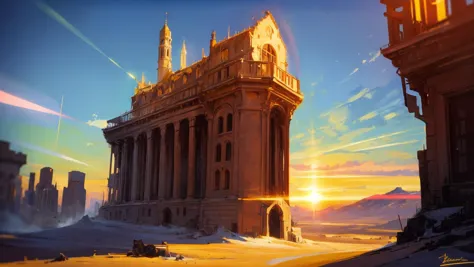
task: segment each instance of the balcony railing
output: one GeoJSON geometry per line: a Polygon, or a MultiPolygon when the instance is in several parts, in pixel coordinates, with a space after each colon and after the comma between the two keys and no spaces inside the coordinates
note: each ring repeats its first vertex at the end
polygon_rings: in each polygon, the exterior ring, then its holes
{"type": "Polygon", "coordinates": [[[220,66],[207,72],[207,76],[201,78],[206,86],[198,87],[197,82],[186,84],[186,88],[177,88],[169,93],[164,94],[156,97],[151,103],[145,104],[107,122],[107,129],[112,128],[132,120],[138,118],[151,114],[164,109],[174,104],[197,97],[201,91],[210,90],[224,83],[237,78],[272,78],[285,87],[294,92],[300,94],[300,81],[275,64],[271,62],[236,60],[220,66]]]}

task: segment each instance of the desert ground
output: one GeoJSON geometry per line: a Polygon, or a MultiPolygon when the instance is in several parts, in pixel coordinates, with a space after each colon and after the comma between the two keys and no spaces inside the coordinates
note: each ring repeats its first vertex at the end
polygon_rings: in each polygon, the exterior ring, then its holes
{"type": "Polygon", "coordinates": [[[82,220],[75,224],[65,227],[24,234],[5,234],[0,236],[1,241],[1,249],[0,258],[2,263],[11,266],[32,266],[43,265],[47,260],[57,257],[61,252],[70,257],[67,262],[52,263],[71,266],[87,265],[100,266],[129,266],[133,264],[147,265],[174,266],[191,264],[197,266],[240,266],[247,263],[253,266],[319,266],[332,262],[353,257],[362,253],[379,248],[388,242],[386,240],[366,242],[347,238],[328,238],[328,240],[315,241],[309,240],[301,244],[266,237],[252,238],[242,236],[220,229],[214,234],[210,236],[203,236],[180,227],[172,227],[133,225],[124,223],[87,219],[82,220]],[[125,253],[131,249],[133,239],[141,239],[148,244],[159,244],[163,241],[168,242],[170,251],[175,254],[184,255],[184,260],[176,262],[175,257],[165,258],[136,258],[126,257],[125,253]]]}

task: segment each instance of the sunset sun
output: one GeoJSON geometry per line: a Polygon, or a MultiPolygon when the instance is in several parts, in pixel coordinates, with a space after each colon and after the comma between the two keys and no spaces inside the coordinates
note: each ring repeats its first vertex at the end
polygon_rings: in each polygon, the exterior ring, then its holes
{"type": "Polygon", "coordinates": [[[323,197],[322,196],[322,195],[314,191],[312,191],[310,195],[307,196],[307,200],[314,204],[315,204],[321,201],[323,197]]]}

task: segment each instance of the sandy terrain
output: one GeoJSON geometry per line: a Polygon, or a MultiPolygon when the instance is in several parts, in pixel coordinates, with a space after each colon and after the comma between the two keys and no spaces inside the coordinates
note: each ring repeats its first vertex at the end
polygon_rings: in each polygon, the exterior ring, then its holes
{"type": "Polygon", "coordinates": [[[1,262],[6,262],[10,266],[18,265],[29,266],[44,265],[45,259],[50,259],[55,257],[61,252],[70,257],[69,261],[57,264],[72,266],[86,265],[99,266],[128,266],[139,264],[143,266],[160,264],[160,266],[172,266],[192,264],[198,266],[240,266],[248,262],[254,266],[303,266],[308,265],[315,266],[354,256],[381,246],[380,244],[351,244],[339,242],[315,242],[309,241],[304,244],[300,244],[269,238],[250,238],[241,236],[222,230],[211,236],[198,237],[182,228],[172,228],[134,225],[117,222],[93,221],[84,221],[71,226],[28,234],[8,235],[0,236],[1,241],[0,254],[1,262]],[[146,243],[158,244],[165,240],[169,243],[171,252],[184,255],[185,261],[177,261],[173,259],[153,258],[128,258],[122,255],[130,249],[133,239],[142,239],[146,243]],[[33,260],[23,261],[25,256],[29,259],[39,258],[39,260],[33,260]],[[98,256],[92,256],[95,249],[98,256]]]}
{"type": "MultiPolygon", "coordinates": [[[[79,266],[89,265],[96,266],[115,266],[113,267],[139,265],[144,267],[149,266],[180,266],[190,264],[194,266],[220,266],[224,267],[231,266],[241,266],[244,264],[251,264],[251,266],[273,266],[277,267],[302,266],[318,266],[328,263],[349,258],[361,254],[362,252],[344,252],[315,255],[318,254],[314,249],[302,249],[287,251],[283,249],[265,248],[248,248],[244,245],[226,244],[212,244],[208,245],[172,245],[169,249],[189,256],[182,261],[177,261],[173,258],[169,259],[157,258],[132,258],[121,255],[100,256],[90,257],[81,257],[71,258],[65,262],[51,263],[56,265],[79,266]]],[[[44,266],[45,260],[29,260],[4,264],[7,266],[44,266]]]]}

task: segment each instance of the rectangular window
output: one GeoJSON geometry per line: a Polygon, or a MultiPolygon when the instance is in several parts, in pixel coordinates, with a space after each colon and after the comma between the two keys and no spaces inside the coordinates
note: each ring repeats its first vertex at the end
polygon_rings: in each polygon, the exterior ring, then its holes
{"type": "Polygon", "coordinates": [[[227,61],[228,60],[229,52],[227,48],[221,51],[221,62],[227,61]]]}
{"type": "Polygon", "coordinates": [[[469,152],[474,150],[474,105],[472,105],[474,98],[474,93],[467,93],[451,98],[449,102],[449,124],[451,136],[450,144],[451,148],[451,163],[453,174],[452,181],[461,183],[466,182],[471,182],[474,176],[474,158],[473,154],[469,152]]]}

